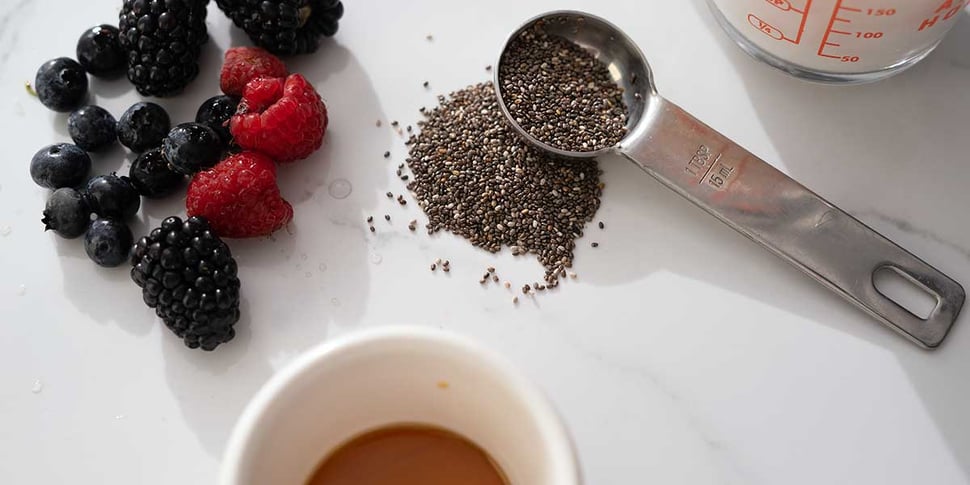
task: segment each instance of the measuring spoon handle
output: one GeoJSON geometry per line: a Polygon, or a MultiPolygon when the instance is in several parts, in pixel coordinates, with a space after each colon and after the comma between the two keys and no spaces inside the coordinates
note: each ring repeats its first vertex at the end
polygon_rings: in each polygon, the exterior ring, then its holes
{"type": "Polygon", "coordinates": [[[664,184],[742,234],[765,247],[917,344],[926,348],[935,348],[944,340],[963,306],[966,293],[960,284],[841,210],[662,97],[653,96],[648,103],[646,117],[619,148],[619,152],[664,184]],[[878,291],[873,282],[874,273],[883,269],[894,270],[935,297],[937,302],[927,319],[918,317],[878,291]]]}

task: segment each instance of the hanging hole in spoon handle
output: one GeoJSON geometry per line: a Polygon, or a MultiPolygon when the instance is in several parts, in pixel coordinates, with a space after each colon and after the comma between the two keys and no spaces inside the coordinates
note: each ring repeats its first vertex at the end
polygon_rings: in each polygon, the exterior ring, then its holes
{"type": "Polygon", "coordinates": [[[786,260],[890,327],[924,348],[935,348],[943,341],[958,316],[965,299],[964,289],[955,281],[841,210],[662,97],[654,95],[646,101],[646,112],[636,129],[621,144],[618,151],[664,184],[739,232],[786,260]],[[936,298],[938,302],[925,319],[918,317],[881,293],[873,283],[874,273],[885,267],[892,268],[936,298]]]}

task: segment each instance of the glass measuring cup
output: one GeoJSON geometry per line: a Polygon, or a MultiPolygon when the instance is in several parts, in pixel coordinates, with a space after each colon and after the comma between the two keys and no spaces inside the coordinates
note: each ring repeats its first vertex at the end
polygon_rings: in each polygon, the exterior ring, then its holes
{"type": "Polygon", "coordinates": [[[589,158],[615,153],[634,163],[657,180],[734,229],[795,266],[885,324],[924,348],[936,348],[949,332],[965,301],[965,291],[959,284],[690,115],[657,93],[650,68],[641,51],[623,32],[605,20],[586,13],[571,11],[554,11],[534,17],[513,32],[505,42],[494,73],[499,107],[516,133],[534,147],[565,158],[589,158]],[[502,63],[509,45],[521,32],[537,27],[584,47],[606,65],[614,80],[624,89],[624,100],[628,107],[627,133],[617,145],[590,152],[567,152],[534,138],[515,121],[502,98],[502,63]],[[934,297],[937,302],[926,319],[918,317],[876,290],[873,279],[877,272],[891,270],[934,297]]]}
{"type": "Polygon", "coordinates": [[[815,81],[838,83],[861,83],[879,80],[899,72],[923,59],[939,44],[970,0],[881,0],[877,2],[865,0],[707,0],[721,26],[740,47],[754,57],[795,76],[815,81]]]}

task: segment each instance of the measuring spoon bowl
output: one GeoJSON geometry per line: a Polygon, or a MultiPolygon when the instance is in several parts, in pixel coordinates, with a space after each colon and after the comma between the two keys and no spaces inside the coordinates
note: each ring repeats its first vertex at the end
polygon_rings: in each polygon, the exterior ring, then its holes
{"type": "Polygon", "coordinates": [[[493,73],[496,94],[500,109],[516,133],[530,144],[542,150],[564,158],[594,158],[615,151],[616,147],[607,147],[593,151],[567,151],[548,144],[534,137],[514,119],[503,100],[501,77],[505,55],[511,42],[523,32],[539,26],[547,33],[570,41],[584,48],[606,66],[612,78],[623,90],[623,100],[629,110],[626,124],[627,132],[626,138],[633,136],[637,126],[644,117],[649,100],[657,95],[650,66],[639,48],[623,31],[604,19],[582,12],[565,10],[544,13],[528,20],[508,37],[493,73]]]}

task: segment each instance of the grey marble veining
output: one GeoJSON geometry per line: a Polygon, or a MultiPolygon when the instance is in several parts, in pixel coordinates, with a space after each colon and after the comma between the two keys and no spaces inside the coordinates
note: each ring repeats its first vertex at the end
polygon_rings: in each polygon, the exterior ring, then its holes
{"type": "Polygon", "coordinates": [[[15,3],[7,3],[0,8],[0,45],[4,45],[0,52],[0,73],[5,70],[7,61],[12,53],[16,51],[20,35],[20,26],[16,21],[16,16],[26,15],[27,7],[32,5],[31,0],[19,0],[15,3]]]}

